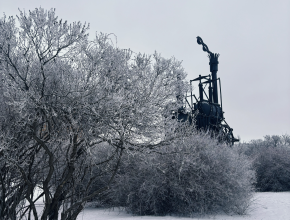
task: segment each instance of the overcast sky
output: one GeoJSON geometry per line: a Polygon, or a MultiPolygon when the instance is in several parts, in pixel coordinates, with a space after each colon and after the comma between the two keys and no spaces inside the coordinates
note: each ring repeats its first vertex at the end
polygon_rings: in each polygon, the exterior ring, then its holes
{"type": "Polygon", "coordinates": [[[196,43],[196,37],[200,36],[212,52],[220,54],[218,75],[221,79],[222,84],[223,106],[227,123],[234,129],[234,134],[241,137],[241,141],[248,141],[252,139],[260,139],[267,135],[275,135],[290,134],[290,0],[213,0],[209,1],[185,0],[81,0],[0,0],[0,12],[2,17],[4,12],[7,16],[19,14],[18,8],[28,11],[40,6],[46,9],[55,8],[58,17],[69,22],[78,21],[90,23],[90,36],[92,40],[96,32],[113,33],[117,36],[117,43],[120,48],[129,48],[135,52],[150,54],[156,51],[166,58],[174,57],[183,61],[183,66],[188,75],[188,80],[195,78],[200,74],[209,75],[209,61],[206,53],[202,51],[202,47],[196,43]]]}

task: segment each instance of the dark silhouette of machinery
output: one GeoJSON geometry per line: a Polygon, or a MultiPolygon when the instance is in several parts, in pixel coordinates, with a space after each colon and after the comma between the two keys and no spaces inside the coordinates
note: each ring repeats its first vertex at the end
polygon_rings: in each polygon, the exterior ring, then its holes
{"type": "Polygon", "coordinates": [[[211,74],[204,76],[198,75],[200,76],[190,81],[191,92],[189,96],[187,94],[183,99],[180,94],[176,97],[185,105],[178,109],[178,111],[173,113],[173,118],[177,118],[178,121],[183,122],[187,121],[191,124],[194,120],[197,129],[209,130],[211,134],[217,136],[221,142],[225,142],[231,144],[240,140],[236,139],[233,134],[233,129],[226,123],[222,106],[222,102],[221,83],[220,78],[217,78],[218,64],[219,64],[218,60],[219,54],[213,53],[209,50],[206,44],[204,44],[201,38],[197,36],[197,43],[203,46],[203,51],[208,53],[210,69],[211,74]],[[192,83],[198,82],[199,94],[199,99],[192,93],[192,83]],[[219,86],[220,103],[219,104],[218,91],[218,84],[219,86]],[[186,111],[186,106],[188,105],[190,112],[186,111]],[[206,87],[209,90],[206,93],[206,87]],[[193,97],[196,102],[193,102],[193,97]],[[188,102],[188,97],[190,99],[188,102]]]}

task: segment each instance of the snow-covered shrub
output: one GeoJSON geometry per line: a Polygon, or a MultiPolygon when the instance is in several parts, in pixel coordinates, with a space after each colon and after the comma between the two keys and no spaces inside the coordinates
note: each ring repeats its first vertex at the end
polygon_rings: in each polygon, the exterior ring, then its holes
{"type": "Polygon", "coordinates": [[[249,155],[254,161],[253,166],[255,170],[257,178],[256,184],[255,184],[257,191],[290,191],[290,139],[289,135],[285,135],[281,136],[274,135],[272,136],[265,136],[263,140],[254,140],[249,143],[241,145],[241,148],[244,148],[245,154],[249,155]]]}
{"type": "Polygon", "coordinates": [[[254,163],[254,167],[256,171],[257,180],[256,185],[257,190],[262,191],[290,191],[290,149],[288,148],[278,147],[276,148],[269,148],[264,150],[260,152],[256,159],[254,163]]]}
{"type": "Polygon", "coordinates": [[[121,170],[107,195],[111,199],[112,205],[125,206],[128,211],[134,214],[141,215],[164,215],[169,214],[188,215],[208,213],[212,213],[221,211],[237,213],[244,213],[249,204],[253,191],[253,187],[254,173],[251,168],[251,164],[244,154],[240,154],[237,149],[217,143],[217,141],[208,137],[208,135],[196,133],[190,137],[186,138],[178,142],[146,154],[133,153],[127,152],[127,156],[123,158],[123,162],[121,170]]]}

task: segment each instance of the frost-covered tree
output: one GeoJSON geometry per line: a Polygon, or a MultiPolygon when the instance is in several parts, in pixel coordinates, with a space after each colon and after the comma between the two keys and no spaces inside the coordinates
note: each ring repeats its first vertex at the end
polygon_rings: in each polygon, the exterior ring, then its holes
{"type": "Polygon", "coordinates": [[[1,96],[1,111],[0,186],[0,218],[11,219],[19,219],[32,216],[36,219],[58,219],[60,213],[61,219],[76,219],[86,202],[108,188],[115,175],[119,165],[123,150],[139,151],[165,145],[179,136],[175,128],[177,124],[170,116],[170,109],[177,109],[176,93],[186,91],[185,74],[180,63],[173,58],[165,59],[156,53],[151,56],[136,54],[129,50],[121,50],[114,45],[107,34],[97,34],[94,40],[90,41],[87,34],[88,26],[78,22],[70,24],[57,18],[54,10],[45,11],[41,7],[27,13],[21,11],[17,18],[3,16],[0,21],[0,64],[1,86],[4,95],[1,96]],[[90,187],[105,174],[111,176],[100,188],[91,193],[90,187]],[[41,213],[37,213],[35,203],[42,198],[45,206],[41,213]],[[38,187],[40,194],[37,198],[35,192],[38,187]],[[100,153],[104,157],[97,157],[100,153]]]}

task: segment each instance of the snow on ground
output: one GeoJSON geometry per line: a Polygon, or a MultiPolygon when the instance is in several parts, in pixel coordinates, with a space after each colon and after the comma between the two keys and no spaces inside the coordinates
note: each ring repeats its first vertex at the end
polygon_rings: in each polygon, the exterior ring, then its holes
{"type": "MultiPolygon", "coordinates": [[[[239,215],[234,215],[232,216],[224,214],[214,215],[209,215],[201,217],[190,218],[169,216],[165,216],[161,217],[157,216],[133,216],[125,211],[117,208],[113,209],[95,208],[87,208],[78,216],[77,220],[214,220],[212,219],[219,220],[290,220],[290,192],[265,192],[261,193],[255,193],[253,200],[253,202],[249,208],[248,214],[243,216],[239,215]]],[[[43,202],[39,201],[36,208],[39,214],[40,214],[43,208],[43,202]]]]}
{"type": "Polygon", "coordinates": [[[253,202],[249,210],[248,214],[243,216],[237,215],[231,216],[223,214],[224,215],[214,215],[206,216],[195,218],[175,217],[171,216],[158,217],[154,216],[133,216],[120,209],[109,209],[91,208],[87,208],[78,216],[77,220],[199,220],[213,220],[211,219],[220,220],[230,220],[232,219],[237,220],[241,219],[246,220],[290,220],[290,192],[280,192],[276,193],[272,192],[267,192],[265,193],[256,193],[253,199],[253,202]]]}

